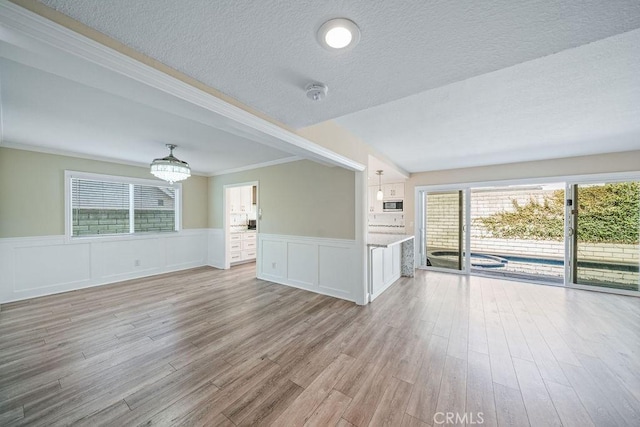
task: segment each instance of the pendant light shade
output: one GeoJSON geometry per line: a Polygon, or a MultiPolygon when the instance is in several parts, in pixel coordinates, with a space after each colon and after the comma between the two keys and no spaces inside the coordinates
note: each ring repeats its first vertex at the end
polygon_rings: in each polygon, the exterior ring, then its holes
{"type": "Polygon", "coordinates": [[[379,188],[376,194],[376,198],[378,201],[382,201],[383,199],[383,192],[381,186],[381,177],[383,173],[383,170],[377,170],[376,172],[379,178],[379,188]]]}
{"type": "Polygon", "coordinates": [[[163,158],[154,159],[150,167],[150,172],[155,176],[172,184],[179,181],[189,178],[191,175],[191,170],[188,163],[180,160],[173,156],[173,150],[178,146],[171,144],[166,144],[170,151],[169,155],[163,158]]]}

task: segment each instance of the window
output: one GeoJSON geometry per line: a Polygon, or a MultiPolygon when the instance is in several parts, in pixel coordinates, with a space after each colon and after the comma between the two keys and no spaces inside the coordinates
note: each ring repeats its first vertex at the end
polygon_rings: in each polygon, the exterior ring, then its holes
{"type": "Polygon", "coordinates": [[[162,183],[155,181],[66,171],[67,191],[67,235],[73,237],[91,237],[109,235],[118,235],[138,233],[150,233],[172,232],[179,230],[180,205],[179,200],[181,185],[162,183]]]}

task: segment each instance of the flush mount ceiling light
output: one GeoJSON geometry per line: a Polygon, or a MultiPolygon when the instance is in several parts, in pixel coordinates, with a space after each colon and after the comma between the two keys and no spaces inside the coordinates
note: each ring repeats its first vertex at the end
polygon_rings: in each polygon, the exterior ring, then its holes
{"type": "Polygon", "coordinates": [[[173,151],[178,145],[166,144],[166,147],[170,149],[170,153],[167,157],[154,159],[150,166],[150,172],[155,176],[172,184],[179,181],[189,178],[191,175],[191,170],[188,163],[180,160],[173,156],[173,151]]]}
{"type": "Polygon", "coordinates": [[[328,50],[337,50],[354,47],[359,42],[360,36],[360,31],[358,27],[353,21],[343,18],[336,18],[326,22],[318,29],[317,37],[320,44],[328,50]]]}
{"type": "Polygon", "coordinates": [[[379,188],[376,194],[376,198],[378,201],[382,201],[383,199],[383,192],[381,186],[381,177],[383,173],[383,170],[377,170],[376,173],[378,175],[379,179],[379,188]]]}

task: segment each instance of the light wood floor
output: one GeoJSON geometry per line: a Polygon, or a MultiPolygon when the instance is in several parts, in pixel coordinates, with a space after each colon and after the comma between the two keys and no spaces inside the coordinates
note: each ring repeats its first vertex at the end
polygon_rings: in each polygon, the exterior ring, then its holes
{"type": "Polygon", "coordinates": [[[483,278],[419,272],[414,279],[402,279],[370,305],[363,308],[347,302],[257,280],[253,264],[225,271],[204,268],[4,305],[0,313],[0,425],[177,425],[369,425],[412,426],[441,425],[449,412],[483,425],[520,426],[587,426],[640,425],[640,299],[483,278]]]}

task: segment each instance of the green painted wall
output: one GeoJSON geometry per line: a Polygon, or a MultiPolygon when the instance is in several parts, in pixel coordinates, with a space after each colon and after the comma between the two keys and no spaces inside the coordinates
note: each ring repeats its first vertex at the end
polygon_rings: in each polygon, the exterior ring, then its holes
{"type": "MultiPolygon", "coordinates": [[[[146,168],[101,161],[90,160],[0,147],[0,238],[57,235],[64,235],[64,171],[69,170],[150,179],[154,178],[146,168]]],[[[208,220],[208,178],[200,176],[194,176],[183,182],[183,229],[206,228],[208,220]]]]}
{"type": "Polygon", "coordinates": [[[350,239],[355,239],[355,172],[337,167],[328,167],[305,160],[209,178],[209,228],[223,228],[223,200],[224,186],[259,181],[259,205],[263,212],[259,227],[260,233],[350,239]]]}

